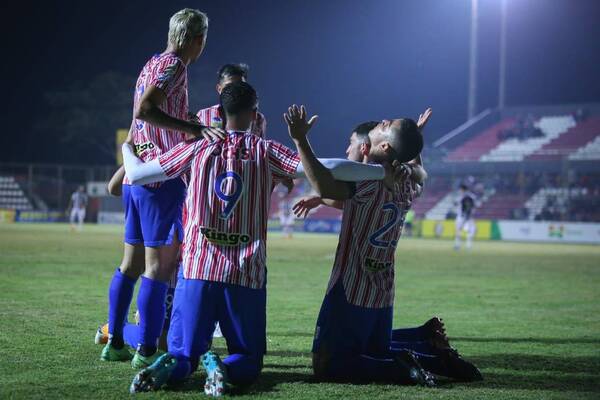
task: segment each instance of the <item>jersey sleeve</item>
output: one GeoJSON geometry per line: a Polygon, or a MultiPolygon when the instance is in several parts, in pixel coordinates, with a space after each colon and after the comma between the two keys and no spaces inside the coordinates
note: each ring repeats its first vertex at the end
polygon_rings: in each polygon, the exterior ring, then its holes
{"type": "Polygon", "coordinates": [[[267,147],[267,161],[272,174],[275,179],[289,178],[293,178],[298,166],[300,159],[298,153],[279,143],[274,141],[266,141],[267,147]]]}
{"type": "Polygon", "coordinates": [[[157,64],[151,73],[149,84],[163,90],[168,97],[172,93],[174,89],[183,83],[185,78],[186,68],[182,61],[175,57],[169,57],[157,63],[157,64]]]}
{"type": "Polygon", "coordinates": [[[166,153],[162,154],[158,157],[159,163],[165,174],[169,178],[185,174],[186,172],[190,170],[193,159],[196,153],[201,141],[191,141],[186,142],[181,142],[166,153]]]}

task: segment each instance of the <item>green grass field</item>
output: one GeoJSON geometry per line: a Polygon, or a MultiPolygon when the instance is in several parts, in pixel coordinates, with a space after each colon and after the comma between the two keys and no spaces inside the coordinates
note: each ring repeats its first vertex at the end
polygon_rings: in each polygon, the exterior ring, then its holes
{"type": "MultiPolygon", "coordinates": [[[[356,385],[315,383],[311,378],[310,351],[314,325],[330,272],[337,236],[299,234],[292,240],[284,240],[275,232],[269,237],[268,353],[261,380],[239,396],[244,397],[297,399],[340,398],[499,399],[600,398],[600,246],[537,245],[494,242],[478,243],[470,253],[453,252],[451,242],[413,239],[402,239],[398,249],[396,269],[397,281],[395,327],[417,325],[436,314],[443,317],[452,343],[467,358],[475,362],[482,370],[485,381],[471,384],[447,384],[435,389],[376,384],[356,385]]],[[[118,227],[86,226],[84,233],[71,233],[66,225],[18,225],[0,224],[0,398],[82,398],[107,399],[128,397],[128,386],[135,372],[125,363],[104,363],[99,360],[100,347],[93,345],[94,330],[106,317],[106,293],[110,277],[121,256],[121,231],[118,227]]],[[[143,398],[202,398],[203,375],[198,371],[182,388],[139,396],[143,398]]]]}

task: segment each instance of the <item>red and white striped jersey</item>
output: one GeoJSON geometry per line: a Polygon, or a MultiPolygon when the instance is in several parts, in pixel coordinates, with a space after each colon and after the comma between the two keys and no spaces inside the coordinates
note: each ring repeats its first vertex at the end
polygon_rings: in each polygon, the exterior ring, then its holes
{"type": "MultiPolygon", "coordinates": [[[[223,116],[219,105],[218,104],[211,107],[199,110],[197,116],[201,125],[224,129],[223,122],[223,116]]],[[[257,117],[250,127],[249,132],[262,138],[266,138],[266,118],[261,112],[257,112],[257,117]]]]}
{"type": "Polygon", "coordinates": [[[420,195],[421,186],[408,179],[398,184],[394,191],[387,189],[382,181],[362,181],[357,183],[355,195],[344,202],[343,218],[335,260],[327,292],[338,282],[338,278],[342,280],[348,302],[357,306],[372,308],[392,307],[394,299],[394,255],[398,241],[401,235],[405,216],[411,206],[413,199],[420,195]]]}
{"type": "MultiPolygon", "coordinates": [[[[137,80],[134,98],[134,111],[138,106],[141,98],[147,87],[154,86],[164,91],[167,96],[166,102],[160,106],[161,110],[173,117],[184,120],[188,120],[188,98],[187,69],[185,63],[173,53],[155,54],[143,68],[137,80]]],[[[134,148],[137,156],[145,161],[153,160],[161,154],[165,153],[185,139],[184,133],[157,127],[139,119],[134,118],[131,127],[133,131],[134,148]]],[[[147,186],[154,187],[160,185],[155,183],[147,186]]],[[[128,183],[126,175],[123,183],[128,183]]]]}
{"type": "Polygon", "coordinates": [[[191,172],[184,212],[183,274],[185,278],[222,282],[253,288],[263,288],[266,281],[266,240],[268,215],[274,180],[293,176],[300,161],[297,153],[277,142],[262,139],[246,132],[228,132],[226,139],[213,142],[202,140],[181,143],[165,154],[159,156],[159,162],[167,176],[172,177],[191,172]]]}

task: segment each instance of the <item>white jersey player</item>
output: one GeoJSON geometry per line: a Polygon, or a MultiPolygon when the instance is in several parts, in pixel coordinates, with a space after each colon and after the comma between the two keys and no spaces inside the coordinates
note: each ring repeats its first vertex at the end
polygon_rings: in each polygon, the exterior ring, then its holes
{"type": "Polygon", "coordinates": [[[475,234],[476,228],[475,222],[473,216],[476,205],[476,197],[472,192],[468,191],[468,187],[464,184],[461,184],[458,197],[455,201],[456,210],[455,231],[455,244],[454,246],[455,250],[459,250],[461,246],[461,235],[462,231],[466,231],[466,248],[472,248],[472,241],[475,234]]]}
{"type": "Polygon", "coordinates": [[[84,219],[85,219],[86,209],[88,201],[88,197],[83,186],[79,186],[78,190],[74,192],[71,196],[69,204],[70,212],[70,219],[71,229],[74,230],[77,228],[80,232],[82,230],[84,219]]]}

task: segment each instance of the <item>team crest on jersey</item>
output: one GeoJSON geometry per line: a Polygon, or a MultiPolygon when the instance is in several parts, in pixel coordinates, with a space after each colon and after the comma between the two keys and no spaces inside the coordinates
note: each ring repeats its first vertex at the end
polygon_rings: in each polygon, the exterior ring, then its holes
{"type": "Polygon", "coordinates": [[[200,231],[204,238],[210,242],[217,245],[232,246],[237,246],[242,244],[246,244],[250,242],[250,236],[246,234],[235,233],[221,232],[211,228],[201,227],[200,231]]]}
{"type": "Polygon", "coordinates": [[[216,116],[211,119],[210,124],[211,127],[216,128],[222,129],[223,127],[223,122],[221,118],[217,116],[216,116]]]}
{"type": "Polygon", "coordinates": [[[375,259],[370,258],[366,258],[365,263],[365,269],[366,269],[371,272],[377,272],[382,271],[388,269],[392,267],[392,262],[381,262],[375,259]]]}
{"type": "Polygon", "coordinates": [[[140,155],[145,152],[145,151],[154,149],[156,147],[155,146],[152,142],[148,141],[143,143],[135,145],[135,154],[139,156],[140,155]]]}
{"type": "Polygon", "coordinates": [[[172,77],[175,73],[177,69],[177,65],[173,64],[165,68],[163,72],[158,76],[157,80],[162,83],[166,81],[172,77]]]}

